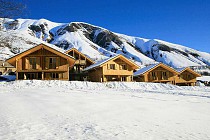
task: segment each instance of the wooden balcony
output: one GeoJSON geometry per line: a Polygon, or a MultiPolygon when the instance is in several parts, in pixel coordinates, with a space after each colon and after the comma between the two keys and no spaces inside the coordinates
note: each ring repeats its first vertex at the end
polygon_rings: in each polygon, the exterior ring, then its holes
{"type": "Polygon", "coordinates": [[[47,69],[41,69],[43,68],[35,69],[20,69],[22,68],[17,69],[17,72],[63,72],[68,71],[68,65],[64,65],[60,66],[54,69],[49,69],[51,68],[47,69]]]}
{"type": "Polygon", "coordinates": [[[76,60],[75,63],[75,65],[86,65],[86,60],[76,60]]]}

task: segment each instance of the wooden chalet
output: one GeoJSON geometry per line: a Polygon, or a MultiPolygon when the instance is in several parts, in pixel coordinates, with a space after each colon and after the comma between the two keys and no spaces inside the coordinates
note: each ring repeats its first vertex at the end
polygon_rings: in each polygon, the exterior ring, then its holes
{"type": "Polygon", "coordinates": [[[12,72],[15,72],[16,70],[16,68],[7,62],[6,62],[2,60],[0,60],[0,75],[12,72]]]}
{"type": "Polygon", "coordinates": [[[196,84],[196,78],[201,76],[201,75],[188,67],[184,68],[176,69],[179,73],[177,77],[176,78],[176,85],[187,86],[195,86],[196,84]]]}
{"type": "Polygon", "coordinates": [[[69,78],[70,80],[74,80],[81,81],[87,80],[87,76],[88,76],[87,72],[82,71],[87,67],[95,63],[94,62],[94,61],[87,56],[82,53],[75,48],[73,48],[65,52],[69,55],[75,58],[75,63],[73,67],[71,69],[69,75],[70,73],[69,78]]]}
{"type": "Polygon", "coordinates": [[[73,66],[75,62],[74,58],[64,53],[63,50],[55,46],[51,45],[40,44],[27,50],[8,59],[7,62],[16,67],[16,79],[28,79],[53,80],[69,80],[69,69],[73,66]]]}
{"type": "Polygon", "coordinates": [[[139,67],[138,65],[133,62],[122,55],[117,55],[113,57],[112,57],[96,63],[84,69],[84,71],[88,71],[88,77],[90,81],[96,82],[100,82],[117,81],[133,81],[133,70],[138,69],[139,67]]]}
{"type": "Polygon", "coordinates": [[[162,63],[156,63],[158,64],[153,64],[145,67],[139,70],[134,73],[134,80],[138,82],[149,82],[164,83],[168,83],[175,84],[176,82],[176,77],[179,73],[177,71],[170,67],[162,63]]]}

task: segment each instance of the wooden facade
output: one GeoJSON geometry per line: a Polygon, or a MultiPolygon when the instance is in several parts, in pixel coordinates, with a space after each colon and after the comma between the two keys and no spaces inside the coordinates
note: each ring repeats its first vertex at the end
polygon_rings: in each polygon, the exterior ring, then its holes
{"type": "Polygon", "coordinates": [[[178,70],[179,74],[178,75],[176,78],[176,85],[187,86],[195,86],[196,84],[196,78],[202,76],[196,72],[188,67],[187,68],[179,69],[178,70]]]}
{"type": "Polygon", "coordinates": [[[141,71],[138,75],[138,70],[134,75],[134,80],[138,82],[147,82],[164,83],[169,83],[174,84],[176,83],[175,79],[176,81],[176,77],[178,74],[178,72],[170,67],[162,63],[157,63],[159,64],[154,64],[151,66],[143,68],[144,69],[142,72],[140,68],[140,72],[141,71]]]}
{"type": "Polygon", "coordinates": [[[202,76],[191,69],[187,67],[187,68],[178,69],[176,70],[162,63],[157,63],[159,64],[154,64],[147,67],[143,68],[138,71],[134,73],[134,80],[138,82],[149,82],[164,83],[168,83],[176,85],[191,86],[195,86],[196,81],[196,77],[198,77],[202,76]]]}
{"type": "Polygon", "coordinates": [[[6,62],[0,61],[0,71],[2,67],[5,73],[5,67],[10,67],[14,72],[16,69],[16,79],[20,80],[29,79],[52,80],[73,80],[82,81],[87,80],[95,82],[121,81],[127,81],[129,82],[134,80],[138,82],[148,82],[165,83],[169,83],[177,85],[185,85],[194,86],[196,82],[196,77],[202,76],[189,68],[184,68],[175,70],[172,68],[162,63],[154,64],[143,68],[137,71],[133,74],[134,70],[140,67],[122,55],[118,55],[96,63],[92,60],[74,48],[69,50],[66,52],[59,51],[57,47],[53,46],[48,46],[44,44],[40,44],[15,56],[7,60],[6,62]]]}
{"type": "Polygon", "coordinates": [[[134,70],[140,67],[133,62],[126,58],[122,55],[117,55],[117,56],[104,60],[84,69],[86,71],[88,71],[88,77],[90,81],[96,82],[100,82],[117,81],[133,81],[133,70],[134,70]]]}
{"type": "Polygon", "coordinates": [[[75,58],[75,63],[74,65],[70,71],[69,76],[69,80],[83,81],[87,80],[87,76],[88,76],[87,72],[82,71],[87,67],[95,63],[94,62],[94,61],[82,53],[77,50],[76,48],[73,48],[65,52],[69,55],[75,58]]]}
{"type": "Polygon", "coordinates": [[[15,72],[16,70],[16,68],[7,62],[6,62],[2,60],[0,60],[0,75],[5,74],[12,72],[15,72]]]}
{"type": "Polygon", "coordinates": [[[16,79],[31,79],[50,80],[69,80],[69,69],[73,66],[75,62],[74,58],[53,48],[48,46],[44,44],[40,44],[32,48],[13,57],[6,61],[16,67],[16,79]]]}

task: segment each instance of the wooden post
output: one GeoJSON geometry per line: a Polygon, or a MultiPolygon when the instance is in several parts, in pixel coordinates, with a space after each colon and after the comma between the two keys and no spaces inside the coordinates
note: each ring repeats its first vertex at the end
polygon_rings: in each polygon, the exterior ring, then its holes
{"type": "MultiPolygon", "coordinates": [[[[68,69],[67,71],[68,81],[70,81],[70,75],[69,77],[70,73],[70,70],[69,61],[67,65],[68,69]]],[[[68,61],[68,60],[67,59],[67,61],[68,61]]]]}
{"type": "Polygon", "coordinates": [[[131,83],[133,80],[133,75],[131,75],[131,83]]]}
{"type": "Polygon", "coordinates": [[[42,72],[42,80],[44,80],[44,72],[42,72]]]}
{"type": "Polygon", "coordinates": [[[18,59],[16,59],[16,69],[19,70],[18,65],[18,59]]]}
{"type": "Polygon", "coordinates": [[[16,80],[18,80],[18,72],[16,72],[16,80]]]}
{"type": "Polygon", "coordinates": [[[26,74],[24,72],[24,80],[26,80],[26,74]]]}
{"type": "Polygon", "coordinates": [[[144,77],[146,83],[147,81],[148,83],[148,75],[147,73],[144,77]]]}
{"type": "MultiPolygon", "coordinates": [[[[16,59],[16,68],[18,72],[18,60],[18,59],[16,59]]],[[[18,80],[18,73],[17,71],[16,74],[16,80],[18,80]]]]}

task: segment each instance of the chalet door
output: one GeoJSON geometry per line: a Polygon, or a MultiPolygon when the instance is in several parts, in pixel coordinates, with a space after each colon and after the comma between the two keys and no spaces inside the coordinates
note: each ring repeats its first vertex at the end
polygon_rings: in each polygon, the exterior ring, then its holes
{"type": "Polygon", "coordinates": [[[27,75],[27,79],[33,80],[31,79],[38,79],[36,77],[36,73],[28,73],[27,75]]]}

